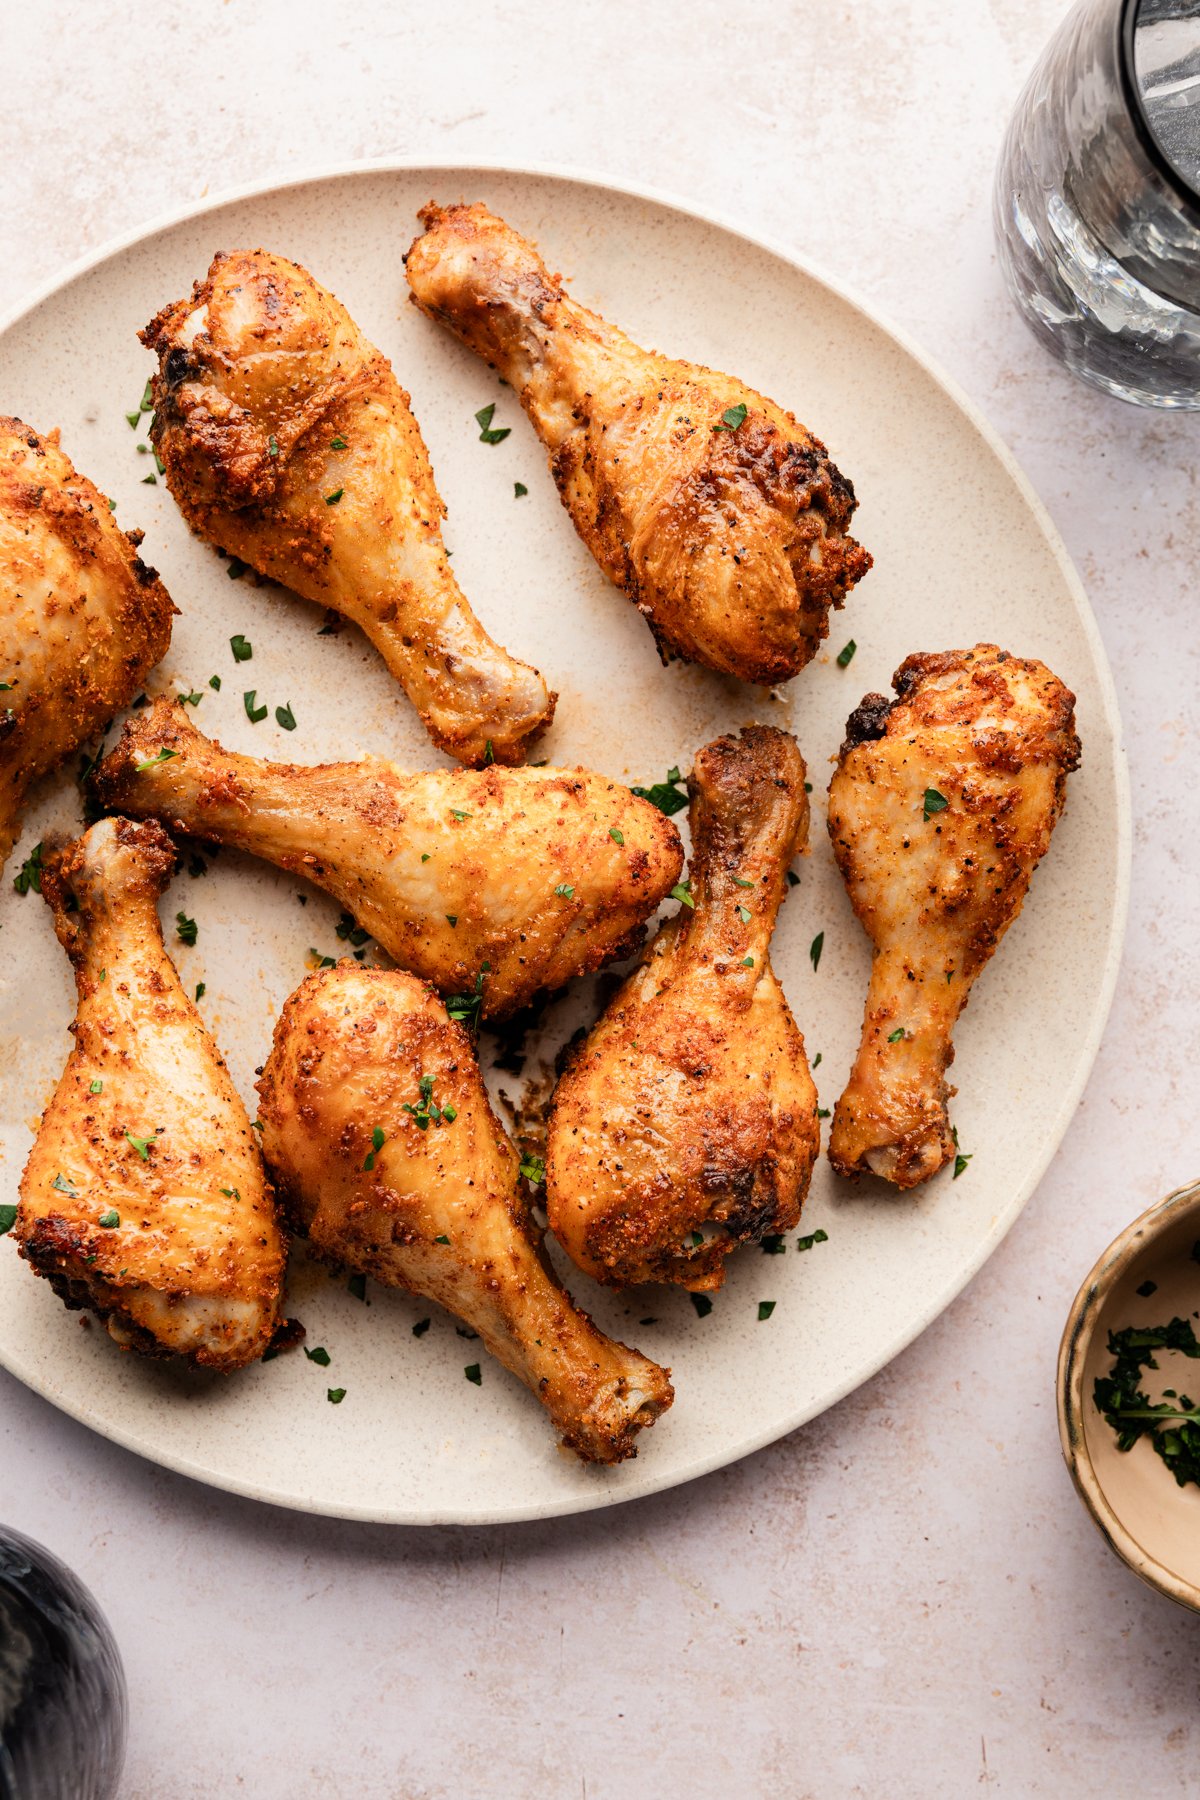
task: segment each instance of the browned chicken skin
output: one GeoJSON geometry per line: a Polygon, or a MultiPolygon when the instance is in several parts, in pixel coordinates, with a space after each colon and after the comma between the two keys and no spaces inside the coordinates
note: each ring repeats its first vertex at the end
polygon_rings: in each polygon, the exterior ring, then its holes
{"type": "Polygon", "coordinates": [[[945,1072],[953,1058],[952,1031],[973,983],[1017,914],[1065,802],[1066,777],[1080,761],[1072,695],[1044,665],[981,643],[970,650],[908,657],[894,677],[895,701],[871,693],[851,716],[830,789],[828,821],[834,852],[855,909],[875,948],[860,1050],[833,1119],[829,1158],[842,1175],[873,1173],[906,1190],[928,1179],[955,1155],[945,1072]]]}
{"type": "Polygon", "coordinates": [[[174,830],[248,850],[309,879],[333,894],[402,966],[435,983],[445,994],[479,991],[484,1018],[503,1016],[635,947],[644,923],[677,879],[683,862],[678,832],[656,808],[613,780],[591,772],[533,768],[404,772],[380,759],[316,766],[277,764],[227,752],[188,722],[178,704],[164,698],[134,717],[94,778],[95,791],[107,809],[158,818],[174,830]]]}
{"type": "Polygon", "coordinates": [[[18,834],[21,809],[32,782],[101,734],[113,715],[132,700],[169,646],[174,608],[157,575],[136,555],[141,534],[122,532],[105,498],[59,448],[57,431],[42,437],[16,418],[0,417],[0,865],[18,834]]]}
{"type": "Polygon", "coordinates": [[[160,358],[152,433],[174,498],[195,531],[308,599],[347,615],[368,635],[414,704],[435,744],[462,763],[519,762],[553,715],[554,699],[537,671],[508,655],[485,633],[452,574],[440,531],[445,511],[409,401],[386,358],[365,339],[340,303],[299,266],[260,250],[218,255],[190,298],[166,306],[141,335],[160,358]]]}
{"type": "Polygon", "coordinates": [[[470,1041],[428,985],[401,973],[341,967],[308,977],[285,1005],[259,1086],[264,1152],[298,1226],[323,1255],[384,1283],[431,1297],[477,1330],[488,1350],[534,1392],[568,1445],[586,1460],[612,1463],[634,1454],[634,1436],[672,1403],[668,1373],[637,1352],[606,1338],[572,1303],[549,1267],[522,1191],[518,1156],[491,1109],[470,1041]]]}
{"type": "Polygon", "coordinates": [[[804,763],[791,735],[757,725],[700,750],[690,781],[693,851],[689,878],[694,902],[665,924],[564,1075],[554,1097],[547,1144],[547,1209],[551,1228],[578,1265],[600,1280],[619,1285],[652,1280],[677,1282],[693,1290],[718,1288],[724,1277],[724,1258],[741,1242],[784,1231],[796,1224],[819,1149],[816,1096],[800,1034],[768,958],[789,862],[807,842],[808,818],[804,763]]]}
{"type": "Polygon", "coordinates": [[[550,455],[550,468],[577,530],[606,575],[631,598],[651,626],[664,661],[675,656],[751,682],[772,683],[794,675],[811,659],[828,629],[828,612],[870,568],[871,557],[847,534],[855,503],[853,488],[829,460],[824,447],[791,414],[732,377],[647,351],[569,297],[531,243],[481,205],[440,207],[432,203],[419,214],[426,229],[405,258],[416,304],[497,369],[517,394],[550,455]]]}
{"type": "Polygon", "coordinates": [[[178,1353],[208,1368],[232,1370],[262,1355],[278,1325],[286,1248],[252,1128],[222,1060],[164,951],[156,904],[175,867],[175,849],[158,824],[106,818],[46,863],[41,884],[59,937],[74,966],[78,993],[74,1048],[40,1127],[22,1179],[15,1232],[22,1254],[70,1306],[93,1308],[120,1344],[154,1354],[178,1353]]]}

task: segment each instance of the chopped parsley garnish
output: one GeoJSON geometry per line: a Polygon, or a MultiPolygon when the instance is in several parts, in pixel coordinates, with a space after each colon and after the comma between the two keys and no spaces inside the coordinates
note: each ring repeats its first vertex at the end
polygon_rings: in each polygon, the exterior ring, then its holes
{"type": "Polygon", "coordinates": [[[141,485],[157,485],[157,477],[155,473],[151,473],[142,479],[141,485]]]}
{"type": "Polygon", "coordinates": [[[798,886],[800,882],[799,876],[792,870],[788,869],[786,873],[787,884],[790,888],[798,886]]]}
{"type": "Polygon", "coordinates": [[[98,1218],[98,1224],[101,1228],[110,1229],[117,1228],[120,1224],[120,1218],[118,1212],[110,1207],[98,1218]]]}
{"type": "Polygon", "coordinates": [[[279,454],[279,445],[276,437],[273,434],[268,437],[268,445],[267,443],[268,455],[272,458],[277,458],[279,454]]]}
{"type": "Polygon", "coordinates": [[[226,572],[228,578],[232,580],[238,580],[246,573],[248,565],[237,557],[231,556],[228,562],[226,572]]]}
{"type": "Polygon", "coordinates": [[[826,1108],[818,1108],[816,1116],[819,1120],[829,1118],[831,1115],[830,1109],[826,1108]]]}
{"type": "Polygon", "coordinates": [[[491,968],[490,962],[484,961],[476,978],[474,990],[471,994],[460,994],[449,996],[445,1002],[448,1018],[463,1025],[473,1032],[478,1033],[481,1016],[484,978],[491,968]]]}
{"type": "Polygon", "coordinates": [[[435,1237],[435,1242],[439,1244],[449,1246],[451,1240],[448,1235],[440,1234],[435,1237]]]}
{"type": "Polygon", "coordinates": [[[797,1239],[796,1250],[802,1252],[810,1250],[814,1245],[828,1241],[828,1234],[823,1228],[819,1228],[812,1233],[797,1239]]]}
{"type": "Polygon", "coordinates": [[[690,890],[690,881],[684,881],[677,884],[672,888],[670,897],[693,910],[695,909],[695,901],[690,890]]]}
{"type": "Polygon", "coordinates": [[[363,1165],[363,1171],[371,1171],[375,1165],[376,1153],[381,1150],[386,1140],[385,1133],[381,1127],[377,1126],[372,1130],[372,1148],[365,1158],[363,1165]]]}
{"type": "Polygon", "coordinates": [[[924,795],[924,806],[923,817],[926,822],[936,814],[941,812],[947,808],[949,803],[946,797],[934,788],[926,788],[924,795]]]}
{"type": "Polygon", "coordinates": [[[846,668],[852,660],[856,652],[857,646],[855,640],[850,639],[838,654],[836,660],[839,667],[846,668]]]}
{"type": "Polygon", "coordinates": [[[141,415],[139,410],[133,410],[125,413],[126,419],[132,429],[136,430],[140,424],[141,415]]]}
{"type": "Polygon", "coordinates": [[[471,816],[469,811],[454,808],[450,808],[450,812],[452,817],[461,822],[471,816]]]}
{"type": "Polygon", "coordinates": [[[749,909],[744,906],[740,906],[736,909],[739,918],[743,924],[751,923],[752,915],[749,909]]]}
{"type": "Polygon", "coordinates": [[[187,693],[180,693],[178,697],[180,704],[185,705],[198,706],[203,697],[202,693],[197,691],[191,691],[187,693]]]}
{"type": "Polygon", "coordinates": [[[681,788],[682,778],[679,768],[674,765],[667,773],[665,781],[656,783],[649,787],[633,786],[630,791],[637,797],[647,800],[667,816],[671,816],[688,806],[688,796],[685,788],[681,788]]]}
{"type": "Polygon", "coordinates": [[[889,1035],[887,1040],[890,1045],[898,1042],[905,1038],[906,1034],[904,1027],[898,1027],[889,1035]]]}
{"type": "Polygon", "coordinates": [[[556,896],[566,898],[572,898],[574,895],[574,886],[566,883],[561,883],[556,885],[553,891],[556,896]]]}
{"type": "Polygon", "coordinates": [[[526,496],[528,492],[527,486],[517,480],[514,484],[514,497],[517,498],[526,496]]]}
{"type": "Polygon", "coordinates": [[[770,1255],[780,1255],[786,1253],[786,1243],[784,1237],[780,1234],[767,1234],[759,1242],[759,1246],[763,1253],[770,1255]]]}
{"type": "Polygon", "coordinates": [[[13,881],[13,888],[19,895],[32,891],[40,893],[43,868],[42,862],[43,844],[39,842],[22,864],[13,881]]]}
{"type": "Polygon", "coordinates": [[[220,676],[215,674],[209,677],[208,683],[209,687],[215,691],[220,691],[221,685],[221,680],[220,676]]]}
{"type": "Polygon", "coordinates": [[[136,773],[143,773],[177,756],[178,752],[172,749],[163,747],[154,756],[136,763],[135,768],[136,773]]]}
{"type": "Polygon", "coordinates": [[[747,956],[741,960],[741,966],[748,968],[753,968],[755,964],[753,956],[747,956]]]}
{"type": "Polygon", "coordinates": [[[521,1156],[519,1173],[534,1185],[541,1185],[545,1179],[545,1163],[543,1158],[534,1154],[527,1153],[521,1156]]]}
{"type": "Polygon", "coordinates": [[[197,922],[181,911],[176,913],[176,929],[178,939],[187,946],[194,946],[197,940],[198,932],[197,922]]]}
{"type": "Polygon", "coordinates": [[[314,947],[310,947],[306,959],[308,966],[316,970],[336,967],[336,959],[322,953],[314,947]]]}
{"type": "Polygon", "coordinates": [[[236,634],[229,640],[231,649],[235,662],[243,662],[252,659],[252,643],[241,634],[236,634]]]}
{"type": "Polygon", "coordinates": [[[485,742],[484,766],[490,766],[494,764],[495,760],[493,742],[492,738],[488,738],[485,742]]]}
{"type": "Polygon", "coordinates": [[[249,690],[244,692],[244,708],[248,719],[253,723],[259,722],[266,717],[269,709],[266,704],[256,705],[256,698],[257,690],[249,690]]]}
{"type": "Polygon", "coordinates": [[[140,1159],[145,1162],[149,1160],[149,1147],[154,1141],[152,1137],[140,1138],[135,1136],[127,1129],[124,1134],[126,1138],[137,1153],[140,1159]]]}
{"type": "Polygon", "coordinates": [[[306,1358],[322,1367],[329,1367],[331,1360],[328,1351],[322,1345],[310,1349],[305,1344],[304,1351],[306,1358]]]}
{"type": "Polygon", "coordinates": [[[477,1386],[481,1386],[482,1380],[481,1368],[478,1362],[464,1367],[464,1375],[467,1380],[477,1386]]]}
{"type": "Polygon", "coordinates": [[[710,1314],[713,1309],[713,1302],[706,1293],[691,1293],[689,1297],[698,1317],[702,1318],[710,1314]]]}
{"type": "Polygon", "coordinates": [[[823,1053],[818,1052],[810,1067],[815,1071],[823,1059],[823,1053]]]}
{"type": "Polygon", "coordinates": [[[72,1198],[78,1198],[78,1192],[61,1173],[57,1173],[51,1184],[52,1189],[63,1193],[72,1198]]]}
{"type": "Polygon", "coordinates": [[[206,983],[202,982],[197,984],[195,991],[195,999],[197,1002],[206,994],[206,983]]]}
{"type": "Polygon", "coordinates": [[[427,1317],[416,1322],[412,1328],[412,1336],[419,1337],[423,1335],[430,1329],[431,1323],[431,1319],[427,1317]]]}
{"type": "Polygon", "coordinates": [[[1158,1284],[1152,1280],[1147,1279],[1137,1287],[1136,1292],[1139,1297],[1149,1298],[1157,1291],[1158,1284]]]}
{"type": "Polygon", "coordinates": [[[225,1197],[241,1201],[240,1191],[235,1187],[223,1187],[218,1190],[225,1197]]]}
{"type": "Polygon", "coordinates": [[[960,1152],[957,1128],[952,1126],[952,1136],[956,1152],[953,1175],[953,1179],[957,1179],[965,1170],[974,1153],[966,1154],[960,1152]]]}
{"type": "Polygon", "coordinates": [[[480,426],[480,441],[489,444],[499,443],[509,435],[511,428],[492,428],[492,420],[495,410],[494,401],[478,411],[475,415],[475,420],[480,426]]]}
{"type": "Polygon", "coordinates": [[[338,504],[344,495],[344,487],[340,487],[325,497],[325,505],[330,506],[338,504]]]}
{"type": "Polygon", "coordinates": [[[411,1115],[421,1132],[427,1130],[431,1120],[439,1126],[444,1122],[452,1122],[458,1116],[454,1108],[443,1110],[433,1098],[434,1077],[423,1074],[418,1081],[419,1098],[417,1103],[403,1103],[402,1109],[411,1115]]]}
{"type": "Polygon", "coordinates": [[[289,702],[286,706],[276,708],[275,716],[278,724],[281,728],[290,731],[296,729],[296,721],[289,702]]]}
{"type": "Polygon", "coordinates": [[[327,1399],[329,1403],[336,1405],[340,1404],[344,1400],[347,1390],[344,1388],[329,1388],[327,1391],[327,1399]]]}
{"type": "Polygon", "coordinates": [[[1173,1389],[1164,1389],[1164,1400],[1154,1404],[1139,1385],[1144,1369],[1158,1369],[1154,1350],[1176,1351],[1192,1359],[1200,1358],[1200,1344],[1189,1321],[1176,1316],[1166,1325],[1154,1327],[1130,1327],[1109,1334],[1107,1348],[1114,1361],[1108,1376],[1096,1378],[1093,1391],[1094,1403],[1117,1435],[1118,1450],[1127,1451],[1144,1435],[1181,1487],[1188,1483],[1200,1484],[1200,1404],[1173,1389]]]}
{"type": "Polygon", "coordinates": [[[743,879],[736,876],[732,878],[735,884],[744,889],[753,889],[756,884],[752,881],[743,879]]]}
{"type": "Polygon", "coordinates": [[[458,921],[458,915],[450,914],[446,914],[445,917],[452,928],[456,928],[458,921]]]}
{"type": "Polygon", "coordinates": [[[608,834],[612,840],[620,846],[624,845],[625,840],[622,832],[617,827],[610,827],[608,834]]]}
{"type": "Polygon", "coordinates": [[[814,972],[818,969],[822,953],[824,941],[824,934],[822,930],[812,941],[809,952],[814,972]]]}
{"type": "Polygon", "coordinates": [[[348,448],[347,441],[339,433],[330,443],[331,450],[338,451],[348,448]]]}
{"type": "Polygon", "coordinates": [[[9,1203],[0,1204],[0,1235],[5,1235],[10,1232],[16,1220],[17,1214],[17,1205],[9,1203]]]}
{"type": "Polygon", "coordinates": [[[744,423],[749,410],[744,402],[728,408],[722,414],[721,421],[712,427],[714,432],[725,431],[734,432],[744,423]]]}
{"type": "Polygon", "coordinates": [[[770,1318],[777,1304],[775,1301],[761,1301],[758,1303],[757,1316],[758,1321],[762,1322],[770,1318]]]}
{"type": "Polygon", "coordinates": [[[348,1291],[359,1300],[365,1303],[366,1299],[366,1278],[364,1274],[354,1273],[349,1276],[347,1284],[348,1291]]]}
{"type": "Polygon", "coordinates": [[[349,943],[356,948],[360,948],[370,941],[370,933],[358,925],[350,912],[343,911],[340,916],[335,929],[338,938],[349,943]]]}
{"type": "Polygon", "coordinates": [[[94,1095],[101,1094],[103,1087],[103,1081],[98,1078],[91,1080],[89,1088],[89,1092],[94,1095]]]}
{"type": "Polygon", "coordinates": [[[139,413],[145,413],[151,411],[153,405],[152,392],[152,379],[147,379],[139,405],[139,413]]]}

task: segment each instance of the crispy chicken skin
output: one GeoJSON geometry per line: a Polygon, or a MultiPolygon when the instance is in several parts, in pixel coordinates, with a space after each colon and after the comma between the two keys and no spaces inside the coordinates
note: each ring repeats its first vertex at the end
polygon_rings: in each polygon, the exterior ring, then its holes
{"type": "Polygon", "coordinates": [[[848,534],[855,494],[819,442],[789,413],[733,377],[647,351],[569,297],[531,243],[481,205],[429,206],[419,214],[425,229],[405,258],[415,303],[487,361],[514,388],[545,446],[561,498],[588,550],[648,621],[664,662],[675,656],[759,684],[792,677],[809,662],[828,630],[828,614],[870,567],[871,558],[848,534]],[[742,408],[742,422],[729,429],[723,415],[742,408]]]}
{"type": "Polygon", "coordinates": [[[178,704],[164,698],[133,718],[93,781],[105,809],[158,818],[172,829],[247,850],[310,880],[335,896],[400,964],[449,994],[480,989],[484,1017],[501,1017],[637,946],[644,923],[679,877],[683,854],[677,831],[655,807],[599,773],[538,768],[405,772],[380,759],[316,766],[277,764],[227,752],[189,723],[178,704]]]}
{"type": "Polygon", "coordinates": [[[59,448],[57,431],[42,436],[14,417],[0,417],[0,704],[0,864],[17,837],[22,806],[31,783],[98,736],[116,712],[129,703],[169,646],[174,608],[163,585],[136,553],[141,534],[122,532],[106,500],[59,448]]]}
{"type": "Polygon", "coordinates": [[[260,250],[217,255],[191,297],[165,307],[140,336],[160,359],[152,433],[173,496],[194,531],[308,599],[348,616],[367,634],[413,703],[436,746],[465,764],[518,763],[553,715],[554,699],[537,671],[511,657],[485,633],[453,575],[440,532],[444,511],[417,422],[387,359],[364,338],[344,308],[301,267],[260,250]]]}
{"type": "Polygon", "coordinates": [[[219,1054],[164,951],[156,904],[174,869],[175,849],[159,825],[108,818],[48,860],[41,889],[53,912],[55,929],[74,966],[78,995],[74,1048],[43,1118],[21,1182],[15,1233],[22,1255],[71,1308],[90,1308],[104,1318],[116,1342],[152,1354],[178,1354],[209,1369],[234,1370],[262,1355],[278,1325],[286,1247],[249,1120],[219,1054]]]}
{"type": "Polygon", "coordinates": [[[741,1243],[795,1226],[818,1152],[817,1098],[800,1034],[769,961],[769,947],[791,859],[807,844],[808,812],[803,761],[791,735],[757,725],[700,750],[690,779],[693,910],[685,907],[664,925],[565,1073],[554,1096],[547,1146],[547,1211],[551,1227],[577,1264],[600,1281],[622,1285],[652,1280],[676,1282],[694,1291],[720,1287],[727,1255],[741,1243]]]}
{"type": "Polygon", "coordinates": [[[518,1155],[492,1112],[470,1040],[429,986],[404,973],[342,967],[309,976],[286,1003],[259,1086],[265,1154],[298,1229],[328,1258],[380,1281],[436,1300],[478,1332],[488,1350],[538,1397],[566,1444],[586,1460],[610,1464],[635,1454],[634,1436],[672,1403],[668,1371],[599,1332],[560,1286],[547,1261],[521,1187],[518,1155]]]}
{"type": "Polygon", "coordinates": [[[894,676],[895,701],[870,693],[851,716],[829,792],[828,824],[834,852],[853,905],[875,949],[859,1055],[834,1113],[829,1154],[836,1171],[846,1176],[873,1173],[906,1190],[929,1178],[955,1155],[945,1072],[953,1059],[952,1030],[973,983],[1017,914],[1065,802],[1066,777],[1079,763],[1073,696],[1045,665],[982,643],[969,650],[908,657],[894,676]]]}

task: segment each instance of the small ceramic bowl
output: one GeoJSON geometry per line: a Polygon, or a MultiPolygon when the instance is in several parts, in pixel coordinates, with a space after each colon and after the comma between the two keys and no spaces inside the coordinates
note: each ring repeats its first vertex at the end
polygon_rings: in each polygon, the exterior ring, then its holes
{"type": "MultiPolygon", "coordinates": [[[[1093,1403],[1095,1378],[1108,1374],[1113,1361],[1107,1350],[1108,1333],[1132,1325],[1161,1325],[1176,1315],[1190,1320],[1200,1336],[1200,1265],[1191,1254],[1200,1237],[1200,1181],[1178,1190],[1140,1216],[1105,1251],[1080,1288],[1066,1321],[1058,1363],[1058,1417],[1063,1453],[1078,1492],[1107,1542],[1138,1576],[1175,1601],[1200,1612],[1200,1487],[1180,1486],[1146,1440],[1121,1453],[1114,1431],[1093,1403]],[[1155,1291],[1144,1295],[1136,1291],[1152,1281],[1155,1291]]],[[[1171,1364],[1172,1383],[1191,1395],[1200,1392],[1200,1362],[1185,1362],[1191,1378],[1171,1364]]],[[[1160,1354],[1160,1377],[1148,1370],[1146,1387],[1162,1379],[1168,1353],[1160,1354]]]]}

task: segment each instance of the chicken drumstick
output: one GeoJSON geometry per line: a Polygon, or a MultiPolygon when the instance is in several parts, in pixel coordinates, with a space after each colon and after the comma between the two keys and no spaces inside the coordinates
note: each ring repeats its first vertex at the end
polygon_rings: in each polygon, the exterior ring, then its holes
{"type": "Polygon", "coordinates": [[[286,1003],[259,1086],[264,1152],[297,1225],[325,1256],[388,1285],[409,1289],[439,1302],[478,1332],[490,1352],[532,1390],[569,1446],[586,1460],[611,1464],[634,1454],[634,1435],[657,1418],[674,1398],[667,1371],[599,1332],[555,1280],[521,1192],[518,1157],[490,1107],[470,1040],[427,985],[401,972],[341,968],[309,976],[286,1003]]]}
{"type": "Polygon", "coordinates": [[[981,643],[970,650],[908,657],[893,679],[897,700],[871,693],[851,716],[830,788],[828,822],[835,855],[856,912],[875,947],[858,1058],[834,1114],[829,1155],[842,1175],[875,1174],[906,1190],[929,1178],[955,1155],[945,1072],[953,1058],[952,1030],[976,978],[1017,914],[1065,802],[1066,777],[1080,761],[1072,695],[1045,665],[981,643]]]}
{"type": "Polygon", "coordinates": [[[664,925],[579,1052],[556,1090],[548,1136],[546,1190],[550,1225],[578,1266],[614,1286],[650,1280],[677,1282],[692,1290],[715,1289],[724,1279],[724,1258],[740,1243],[795,1226],[819,1148],[816,1095],[799,1032],[769,961],[769,944],[784,893],[787,865],[807,841],[808,817],[804,764],[793,737],[757,725],[699,751],[691,778],[691,909],[686,907],[664,925]]]}
{"type": "Polygon", "coordinates": [[[166,655],[174,608],[158,576],[136,555],[141,534],[122,532],[107,501],[60,450],[56,431],[42,437],[16,418],[0,417],[0,865],[13,847],[26,794],[35,780],[101,734],[115,714],[138,693],[150,668],[166,655]]]}
{"type": "Polygon", "coordinates": [[[602,569],[646,617],[664,661],[676,656],[755,683],[772,683],[794,675],[809,662],[827,632],[829,611],[870,568],[871,558],[848,534],[855,494],[819,442],[788,412],[728,375],[647,351],[568,296],[532,244],[482,205],[440,207],[431,203],[419,214],[426,229],[409,250],[405,265],[416,304],[486,360],[514,388],[550,455],[550,468],[577,530],[602,569]]]}
{"type": "Polygon", "coordinates": [[[301,267],[262,250],[218,255],[191,297],[166,306],[140,335],[160,359],[152,434],[173,495],[193,530],[310,600],[343,613],[363,629],[413,702],[435,744],[463,763],[518,762],[553,715],[554,699],[537,671],[507,654],[483,631],[452,573],[441,535],[442,505],[418,425],[389,363],[362,335],[344,308],[301,267]]]}
{"type": "Polygon", "coordinates": [[[15,1233],[22,1255],[70,1307],[91,1307],[120,1345],[155,1354],[179,1353],[198,1365],[228,1371],[262,1355],[278,1326],[286,1248],[249,1120],[223,1063],[164,950],[156,904],[175,867],[174,847],[159,825],[108,818],[46,863],[41,884],[59,937],[74,966],[78,993],[74,1048],[43,1118],[21,1182],[15,1233]]]}
{"type": "Polygon", "coordinates": [[[134,717],[94,778],[95,791],[107,809],[158,818],[172,829],[251,851],[314,882],[335,896],[402,966],[433,982],[445,993],[478,992],[483,1017],[501,1017],[634,947],[643,924],[679,876],[683,855],[677,831],[655,807],[598,773],[537,768],[405,772],[380,759],[316,766],[276,764],[227,752],[189,723],[178,704],[164,698],[134,717]]]}

